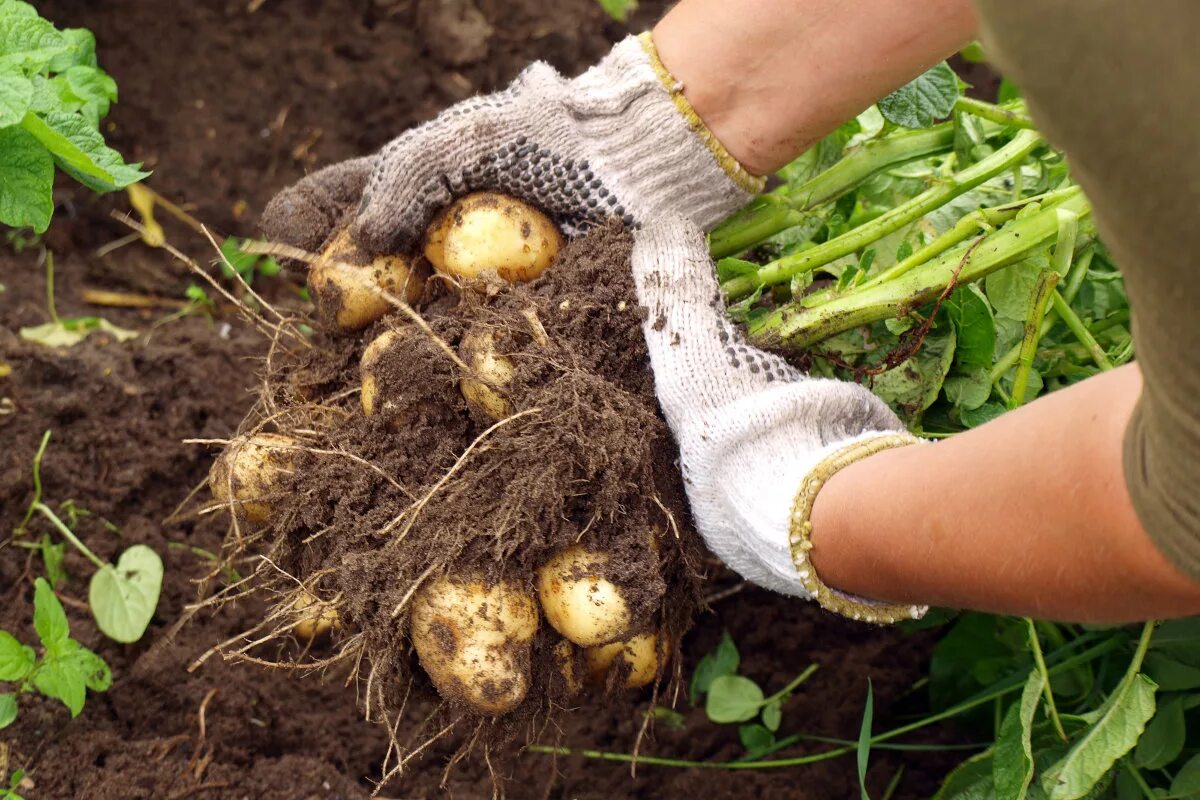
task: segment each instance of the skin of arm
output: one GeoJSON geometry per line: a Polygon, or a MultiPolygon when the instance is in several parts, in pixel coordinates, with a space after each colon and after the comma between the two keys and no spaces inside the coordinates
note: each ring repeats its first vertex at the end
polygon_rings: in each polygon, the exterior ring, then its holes
{"type": "MultiPolygon", "coordinates": [[[[1122,468],[1122,438],[1142,386],[1137,365],[1129,365],[1040,399],[989,424],[937,444],[888,450],[854,463],[835,474],[818,494],[812,514],[813,564],[827,584],[865,597],[1076,621],[1119,622],[1200,613],[1200,585],[1182,574],[1160,553],[1139,522],[1127,492],[1122,468]]],[[[702,119],[732,155],[754,174],[773,172],[841,123],[973,39],[977,25],[969,0],[747,0],[734,6],[720,0],[683,0],[652,32],[659,54],[702,119]]]]}

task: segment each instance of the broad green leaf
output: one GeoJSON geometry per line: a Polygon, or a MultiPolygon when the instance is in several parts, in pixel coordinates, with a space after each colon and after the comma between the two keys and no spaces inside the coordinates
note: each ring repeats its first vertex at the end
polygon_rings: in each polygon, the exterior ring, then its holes
{"type": "Polygon", "coordinates": [[[1032,670],[1025,684],[1020,700],[1009,708],[1002,722],[995,746],[995,754],[993,762],[993,779],[997,800],[1025,800],[1034,772],[1032,744],[1032,725],[1039,701],[1045,688],[1045,679],[1040,671],[1032,670]]]}
{"type": "Polygon", "coordinates": [[[972,411],[980,408],[990,397],[992,390],[992,385],[988,369],[975,369],[965,374],[948,377],[943,385],[947,400],[962,411],[972,411]]]}
{"type": "Polygon", "coordinates": [[[36,655],[33,649],[20,643],[16,638],[6,631],[0,630],[0,682],[18,682],[24,679],[32,670],[36,662],[36,655]]]}
{"type": "Polygon", "coordinates": [[[1041,779],[1041,786],[1051,800],[1077,800],[1087,795],[1106,775],[1118,759],[1134,747],[1155,711],[1155,684],[1144,675],[1139,674],[1121,682],[1106,702],[1091,728],[1075,743],[1063,759],[1049,768],[1041,779]]]}
{"type": "Polygon", "coordinates": [[[73,663],[55,658],[50,658],[39,666],[33,677],[34,687],[45,696],[59,700],[70,710],[72,717],[78,716],[84,705],[86,696],[86,683],[84,673],[73,663]]]}
{"type": "Polygon", "coordinates": [[[0,730],[4,729],[16,719],[18,710],[16,696],[10,693],[0,693],[0,730]]]}
{"type": "Polygon", "coordinates": [[[966,427],[971,428],[978,427],[1004,414],[1007,410],[1005,406],[999,403],[986,402],[981,406],[973,410],[963,410],[960,414],[961,420],[966,427]]]}
{"type": "Polygon", "coordinates": [[[1186,798],[1190,800],[1194,798],[1200,798],[1200,754],[1193,756],[1179,769],[1171,783],[1170,792],[1171,796],[1177,798],[1186,798]]]}
{"type": "Polygon", "coordinates": [[[955,350],[955,338],[953,330],[948,329],[943,332],[930,332],[916,354],[889,371],[875,377],[872,391],[891,406],[902,418],[912,419],[929,407],[938,397],[944,380],[952,364],[955,350]]]}
{"type": "Polygon", "coordinates": [[[1042,269],[1049,268],[1049,260],[1044,254],[1030,257],[988,275],[985,279],[986,297],[999,314],[1010,319],[1023,322],[1027,316],[1032,296],[1042,269]]]}
{"type": "MultiPolygon", "coordinates": [[[[60,32],[61,40],[66,46],[66,50],[55,57],[49,65],[50,71],[61,72],[77,66],[93,68],[98,72],[95,50],[96,44],[94,35],[86,29],[65,29],[60,32]]],[[[117,98],[113,95],[112,100],[117,98]]]]}
{"type": "Polygon", "coordinates": [[[97,654],[73,640],[69,640],[60,655],[56,656],[57,660],[78,672],[88,689],[97,692],[107,691],[111,687],[112,677],[108,664],[97,654]]]}
{"type": "Polygon", "coordinates": [[[781,705],[779,701],[769,703],[763,707],[761,716],[764,726],[769,730],[773,732],[777,731],[781,725],[782,717],[781,705]]]}
{"type": "Polygon", "coordinates": [[[717,261],[716,266],[718,280],[722,282],[738,276],[756,273],[761,266],[753,262],[733,257],[726,257],[717,261]]]}
{"type": "Polygon", "coordinates": [[[1164,621],[1155,631],[1151,645],[1151,653],[1162,653],[1184,664],[1200,667],[1200,616],[1164,621]]]}
{"type": "Polygon", "coordinates": [[[33,620],[35,629],[48,654],[58,653],[69,639],[69,624],[62,606],[48,582],[40,577],[35,580],[34,613],[33,620]]]}
{"type": "Polygon", "coordinates": [[[879,110],[888,121],[907,128],[929,128],[937,120],[949,116],[960,93],[958,78],[946,62],[942,62],[879,101],[879,110]]]}
{"type": "Polygon", "coordinates": [[[707,694],[706,713],[711,721],[722,724],[747,721],[758,714],[764,700],[763,692],[757,684],[745,677],[734,675],[724,675],[713,679],[707,694]]]}
{"type": "Polygon", "coordinates": [[[749,756],[754,757],[769,749],[775,742],[775,735],[768,729],[761,724],[752,723],[739,726],[739,740],[749,756]]]}
{"type": "Polygon", "coordinates": [[[0,56],[13,62],[21,64],[28,69],[40,71],[48,66],[54,56],[70,49],[71,43],[48,21],[41,18],[33,6],[19,0],[0,0],[0,56]]]}
{"type": "Polygon", "coordinates": [[[945,778],[941,787],[931,800],[995,800],[993,785],[993,750],[989,749],[963,762],[945,778]]]}
{"type": "Polygon", "coordinates": [[[115,565],[108,565],[94,574],[89,585],[89,603],[99,628],[106,635],[119,642],[128,643],[137,641],[144,633],[156,609],[163,577],[163,564],[157,553],[146,545],[133,545],[122,553],[115,565]]]}
{"type": "Polygon", "coordinates": [[[738,651],[728,631],[723,631],[721,638],[715,648],[700,660],[694,669],[689,690],[690,701],[695,705],[699,700],[700,695],[706,693],[715,679],[722,676],[735,674],[741,660],[738,651]]]}
{"type": "Polygon", "coordinates": [[[0,74],[0,129],[17,124],[23,117],[29,108],[33,97],[33,87],[31,81],[19,72],[14,71],[0,74]]]}
{"type": "Polygon", "coordinates": [[[1164,691],[1186,691],[1200,688],[1200,668],[1186,664],[1157,652],[1152,651],[1147,654],[1144,665],[1145,672],[1164,691]]]}
{"type": "Polygon", "coordinates": [[[954,363],[965,370],[990,368],[993,362],[996,346],[995,322],[989,304],[977,286],[972,284],[957,288],[946,301],[943,306],[955,328],[957,339],[954,363]]]}
{"type": "Polygon", "coordinates": [[[0,223],[16,228],[29,227],[40,233],[46,230],[53,212],[52,194],[54,175],[54,162],[50,155],[30,134],[18,127],[0,128],[0,223]]]}
{"type": "Polygon", "coordinates": [[[623,23],[627,21],[629,17],[636,9],[638,5],[637,0],[598,0],[604,11],[615,20],[623,23]]]}
{"type": "Polygon", "coordinates": [[[92,332],[106,333],[112,336],[120,343],[136,337],[138,332],[121,328],[101,318],[95,317],[82,318],[66,319],[31,327],[21,328],[18,333],[22,339],[50,347],[69,347],[74,346],[85,340],[92,332]]]}
{"type": "Polygon", "coordinates": [[[65,557],[65,544],[55,544],[50,538],[48,534],[44,534],[40,543],[40,548],[47,579],[53,588],[57,589],[66,579],[67,575],[62,565],[65,557]]]}
{"type": "Polygon", "coordinates": [[[1182,697],[1175,697],[1159,705],[1153,718],[1146,727],[1145,731],[1138,742],[1134,755],[1134,762],[1138,767],[1151,770],[1163,768],[1177,759],[1183,749],[1187,732],[1182,697]]]}
{"type": "Polygon", "coordinates": [[[140,164],[126,165],[120,154],[105,145],[102,135],[80,114],[53,112],[43,118],[28,114],[22,121],[22,126],[39,140],[52,154],[61,168],[84,185],[98,192],[110,191],[125,187],[149,175],[139,169],[140,164]]]}
{"type": "Polygon", "coordinates": [[[873,720],[873,687],[868,679],[868,688],[856,751],[856,757],[857,775],[860,788],[860,794],[861,800],[870,800],[865,783],[871,747],[871,740],[873,720]]]}

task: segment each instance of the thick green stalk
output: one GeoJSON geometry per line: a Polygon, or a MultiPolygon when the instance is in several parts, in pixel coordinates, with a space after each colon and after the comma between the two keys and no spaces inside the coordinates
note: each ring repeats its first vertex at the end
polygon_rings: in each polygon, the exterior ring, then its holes
{"type": "Polygon", "coordinates": [[[803,220],[805,212],[842,196],[879,171],[919,158],[949,150],[953,144],[954,130],[951,124],[945,123],[933,128],[890,135],[867,143],[847,155],[831,167],[798,186],[758,198],[715,228],[709,236],[710,252],[714,259],[736,254],[803,220]]]}
{"type": "Polygon", "coordinates": [[[971,114],[1001,125],[1032,129],[1034,125],[1032,119],[1023,113],[1023,104],[1013,108],[1007,108],[964,96],[960,96],[955,103],[955,110],[971,114]]]}
{"type": "Polygon", "coordinates": [[[796,275],[816,269],[837,259],[855,252],[910,223],[1020,162],[1044,140],[1034,131],[1022,130],[1012,141],[987,157],[874,219],[840,236],[805,251],[781,258],[762,267],[754,274],[735,277],[723,284],[722,288],[731,300],[751,294],[757,287],[787,282],[796,275]]]}
{"type": "Polygon", "coordinates": [[[1072,332],[1076,338],[1087,350],[1098,367],[1103,371],[1111,370],[1113,365],[1090,331],[1059,292],[1055,291],[1052,296],[1053,309],[1072,332]]]}
{"type": "Polygon", "coordinates": [[[1041,324],[1044,319],[1049,299],[1060,279],[1059,274],[1052,270],[1041,270],[1031,300],[1019,353],[1017,369],[1008,403],[1009,409],[1014,409],[1024,404],[1029,379],[1034,359],[1041,336],[1041,324]]]}
{"type": "Polygon", "coordinates": [[[1085,195],[1077,194],[1059,205],[1010,222],[1000,230],[988,236],[971,251],[972,244],[956,248],[894,280],[865,290],[857,289],[811,309],[793,302],[750,324],[750,338],[756,345],[770,347],[785,344],[800,347],[808,346],[843,331],[889,318],[898,318],[941,295],[958,271],[957,284],[967,284],[1024,258],[1053,241],[1058,233],[1058,208],[1068,209],[1083,217],[1090,213],[1090,205],[1085,195]]]}

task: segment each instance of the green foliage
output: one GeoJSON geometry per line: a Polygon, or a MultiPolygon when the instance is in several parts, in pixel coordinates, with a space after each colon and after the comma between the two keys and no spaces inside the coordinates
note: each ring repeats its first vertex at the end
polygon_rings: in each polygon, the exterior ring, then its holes
{"type": "Polygon", "coordinates": [[[12,684],[13,690],[0,693],[0,730],[12,723],[17,717],[17,698],[20,694],[35,691],[63,703],[74,717],[80,713],[85,703],[87,691],[104,692],[111,686],[111,674],[106,663],[97,655],[71,638],[66,615],[50,584],[39,577],[35,583],[33,624],[43,651],[40,658],[31,647],[24,645],[8,632],[0,630],[0,683],[12,684]]]}
{"type": "MultiPolygon", "coordinates": [[[[243,241],[230,236],[220,246],[221,259],[219,265],[224,276],[232,279],[236,274],[248,285],[252,285],[257,276],[272,277],[279,274],[281,267],[273,257],[254,253],[248,253],[242,249],[243,241]]],[[[190,293],[189,299],[197,300],[190,293]]]]}
{"type": "MultiPolygon", "coordinates": [[[[0,786],[0,800],[24,800],[23,796],[17,792],[24,778],[24,772],[21,770],[16,770],[11,774],[7,787],[0,786]]],[[[0,728],[4,727],[4,723],[0,722],[0,728]]]]}
{"type": "Polygon", "coordinates": [[[39,16],[34,6],[20,0],[0,0],[0,224],[32,228],[39,233],[47,229],[53,210],[52,192],[55,166],[96,192],[120,189],[147,176],[137,164],[126,164],[118,153],[106,146],[98,124],[118,97],[116,83],[97,66],[94,36],[84,29],[59,30],[39,16]]]}
{"type": "Polygon", "coordinates": [[[959,79],[946,62],[942,62],[879,101],[878,109],[888,121],[905,128],[926,128],[949,116],[960,93],[959,79]]]}
{"type": "Polygon", "coordinates": [[[636,9],[638,5],[637,0],[598,0],[604,11],[615,20],[623,23],[627,21],[629,17],[636,9]]]}

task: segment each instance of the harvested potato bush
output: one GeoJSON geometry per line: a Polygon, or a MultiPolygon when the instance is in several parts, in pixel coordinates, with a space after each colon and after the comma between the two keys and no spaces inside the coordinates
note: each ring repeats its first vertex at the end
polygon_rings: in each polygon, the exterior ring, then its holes
{"type": "MultiPolygon", "coordinates": [[[[362,680],[367,714],[393,728],[410,691],[438,691],[449,719],[427,721],[426,736],[448,729],[451,721],[505,719],[505,725],[488,725],[490,741],[513,737],[521,724],[552,708],[587,703],[590,697],[679,679],[671,658],[698,605],[699,543],[687,519],[674,442],[658,411],[629,264],[632,239],[614,224],[568,244],[523,284],[497,280],[510,263],[501,258],[456,271],[455,280],[429,280],[408,312],[389,302],[387,312],[357,333],[341,316],[320,311],[316,335],[306,339],[280,334],[267,365],[262,396],[244,428],[252,434],[288,437],[289,470],[273,472],[271,492],[255,484],[254,496],[280,499],[227,549],[237,558],[255,546],[265,555],[252,581],[275,605],[259,630],[246,633],[247,645],[223,647],[226,656],[260,658],[284,652],[299,668],[344,666],[362,680]],[[267,642],[299,638],[292,651],[267,642]]],[[[459,207],[454,226],[490,226],[459,207]]],[[[318,258],[309,279],[321,270],[356,269],[318,258]]],[[[408,742],[418,742],[423,732],[407,730],[408,742]]],[[[231,504],[214,477],[218,500],[231,504]]],[[[410,263],[416,275],[424,266],[420,256],[410,263]]],[[[452,248],[453,230],[441,245],[452,248]]]]}

